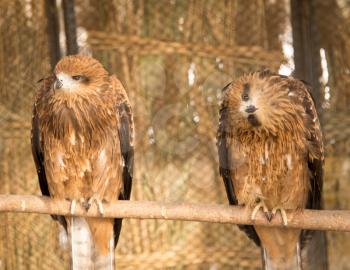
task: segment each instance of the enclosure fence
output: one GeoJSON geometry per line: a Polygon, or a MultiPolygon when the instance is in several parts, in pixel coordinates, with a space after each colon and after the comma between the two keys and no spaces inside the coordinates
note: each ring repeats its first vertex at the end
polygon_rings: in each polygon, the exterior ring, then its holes
{"type": "MultiPolygon", "coordinates": [[[[155,207],[161,212],[162,202],[179,207],[213,207],[229,219],[238,213],[247,218],[240,208],[228,208],[223,182],[219,174],[215,137],[218,121],[218,113],[222,87],[241,74],[266,67],[277,72],[292,72],[295,68],[295,75],[301,76],[312,84],[324,134],[326,156],[324,190],[324,208],[336,211],[292,213],[289,226],[303,226],[314,221],[307,218],[304,225],[296,222],[303,215],[334,220],[337,226],[348,226],[347,213],[333,209],[350,209],[350,116],[350,2],[346,0],[123,0],[0,0],[0,194],[17,194],[40,194],[35,167],[31,157],[30,138],[31,112],[38,80],[48,75],[59,58],[65,54],[75,52],[92,55],[121,80],[127,91],[134,110],[136,135],[135,148],[135,171],[131,201],[124,207],[133,207],[140,202],[157,202],[155,207]]],[[[145,219],[130,218],[125,220],[116,253],[116,267],[129,270],[149,269],[176,270],[228,269],[251,270],[261,269],[260,251],[233,223],[199,222],[185,222],[181,220],[145,219]]],[[[17,212],[0,212],[0,270],[55,269],[69,269],[69,251],[61,247],[61,226],[47,215],[17,212]]],[[[328,263],[331,269],[349,269],[350,234],[333,231],[327,233],[328,263]]],[[[21,209],[21,197],[12,197],[13,203],[4,207],[4,197],[0,197],[2,210],[21,209]]],[[[43,198],[31,198],[24,205],[28,212],[31,202],[38,202],[43,212],[50,203],[43,198]]],[[[122,211],[118,204],[106,207],[106,211],[122,211]]],[[[270,225],[282,225],[278,217],[270,225]]],[[[317,254],[314,261],[327,256],[317,254]]],[[[319,225],[326,226],[327,222],[318,220],[319,225]]],[[[266,222],[259,215],[256,222],[266,222]]]]}

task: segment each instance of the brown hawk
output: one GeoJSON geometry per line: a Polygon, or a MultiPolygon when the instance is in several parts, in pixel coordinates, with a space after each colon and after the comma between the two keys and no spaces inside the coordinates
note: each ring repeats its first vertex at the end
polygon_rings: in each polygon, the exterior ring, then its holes
{"type": "MultiPolygon", "coordinates": [[[[72,202],[71,209],[73,214],[77,202],[82,204],[87,210],[94,202],[103,216],[102,201],[113,202],[119,199],[127,201],[130,197],[133,167],[133,122],[131,108],[125,91],[121,83],[115,76],[111,76],[97,60],[91,57],[77,55],[65,57],[58,62],[52,75],[42,80],[42,85],[37,95],[33,110],[32,131],[32,151],[38,174],[42,194],[60,200],[67,199],[72,202]]],[[[121,219],[86,218],[78,217],[55,217],[67,229],[71,244],[73,269],[114,269],[114,249],[118,241],[122,223],[121,219]]]]}
{"type": "MultiPolygon", "coordinates": [[[[274,74],[267,71],[260,71],[243,76],[226,86],[223,90],[223,100],[220,111],[220,120],[218,132],[218,147],[220,167],[220,173],[223,178],[229,202],[233,205],[243,205],[250,210],[253,221],[258,210],[262,208],[269,221],[279,211],[286,226],[288,222],[285,209],[317,209],[321,208],[322,172],[324,156],[321,129],[313,100],[305,84],[301,81],[290,77],[274,74]]],[[[266,269],[300,269],[300,248],[309,233],[297,229],[262,227],[264,226],[239,225],[256,244],[263,246],[264,262],[266,269]]]]}

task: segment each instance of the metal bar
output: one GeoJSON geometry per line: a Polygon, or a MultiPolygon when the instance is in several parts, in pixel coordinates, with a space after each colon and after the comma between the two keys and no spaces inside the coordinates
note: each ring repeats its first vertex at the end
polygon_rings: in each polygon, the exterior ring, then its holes
{"type": "MultiPolygon", "coordinates": [[[[320,80],[322,74],[320,52],[320,38],[317,26],[316,9],[318,8],[314,0],[310,0],[306,1],[302,0],[291,0],[291,16],[293,40],[295,69],[294,74],[297,78],[303,79],[311,85],[311,92],[314,99],[319,118],[323,125],[323,113],[322,104],[324,100],[320,80]]],[[[328,267],[326,237],[325,232],[317,232],[312,239],[306,250],[306,255],[307,269],[312,270],[326,270],[328,267]]]]}
{"type": "Polygon", "coordinates": [[[291,16],[293,40],[295,69],[294,74],[297,78],[307,81],[312,87],[311,91],[315,101],[317,110],[320,114],[322,110],[323,96],[320,82],[320,78],[322,74],[320,54],[320,39],[319,32],[317,29],[314,1],[295,0],[291,0],[291,16]]]}
{"type": "Polygon", "coordinates": [[[56,64],[59,60],[61,57],[60,47],[59,40],[59,28],[58,13],[56,4],[56,0],[45,0],[44,5],[45,5],[46,25],[46,31],[48,36],[49,50],[50,61],[51,69],[53,70],[56,64]]]}
{"type": "Polygon", "coordinates": [[[76,23],[75,13],[74,6],[75,1],[73,0],[63,0],[62,3],[64,18],[64,23],[66,39],[66,43],[67,55],[71,55],[79,53],[78,52],[77,36],[76,23]]]}

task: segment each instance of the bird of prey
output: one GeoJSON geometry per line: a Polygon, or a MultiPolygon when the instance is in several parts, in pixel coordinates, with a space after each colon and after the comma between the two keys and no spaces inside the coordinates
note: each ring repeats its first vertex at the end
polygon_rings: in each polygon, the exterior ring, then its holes
{"type": "MultiPolygon", "coordinates": [[[[230,204],[244,206],[251,211],[252,221],[261,208],[270,221],[278,211],[282,216],[283,223],[287,226],[288,220],[285,209],[317,209],[321,208],[322,172],[324,156],[321,129],[313,100],[305,83],[292,77],[275,74],[265,70],[244,75],[226,86],[223,90],[223,100],[220,111],[220,120],[217,138],[220,168],[220,173],[223,178],[228,198],[230,204]]],[[[265,269],[300,269],[301,265],[300,256],[300,249],[306,238],[310,238],[311,233],[297,229],[262,227],[264,226],[241,225],[240,228],[258,245],[262,247],[263,260],[265,269]]]]}
{"type": "MultiPolygon", "coordinates": [[[[37,170],[41,190],[42,194],[58,200],[71,200],[71,211],[73,215],[78,202],[88,211],[91,205],[95,205],[103,217],[103,209],[102,202],[114,202],[119,199],[127,201],[130,197],[133,167],[133,121],[131,108],[125,90],[119,80],[114,75],[109,75],[100,62],[91,57],[75,55],[62,58],[57,64],[53,73],[48,77],[41,80],[42,85],[37,94],[33,110],[32,129],[32,151],[37,170]]],[[[69,217],[53,216],[66,228],[71,243],[72,255],[72,269],[114,269],[114,250],[118,240],[122,223],[121,219],[69,217]]]]}

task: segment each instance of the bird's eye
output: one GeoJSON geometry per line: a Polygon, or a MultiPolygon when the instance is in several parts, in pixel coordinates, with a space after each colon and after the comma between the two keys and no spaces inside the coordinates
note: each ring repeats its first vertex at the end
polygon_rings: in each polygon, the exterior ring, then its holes
{"type": "Polygon", "coordinates": [[[83,76],[79,75],[74,75],[76,76],[72,76],[72,79],[78,81],[83,79],[83,76]]]}
{"type": "Polygon", "coordinates": [[[249,99],[249,98],[248,94],[242,94],[242,100],[244,101],[248,101],[249,99]]]}

